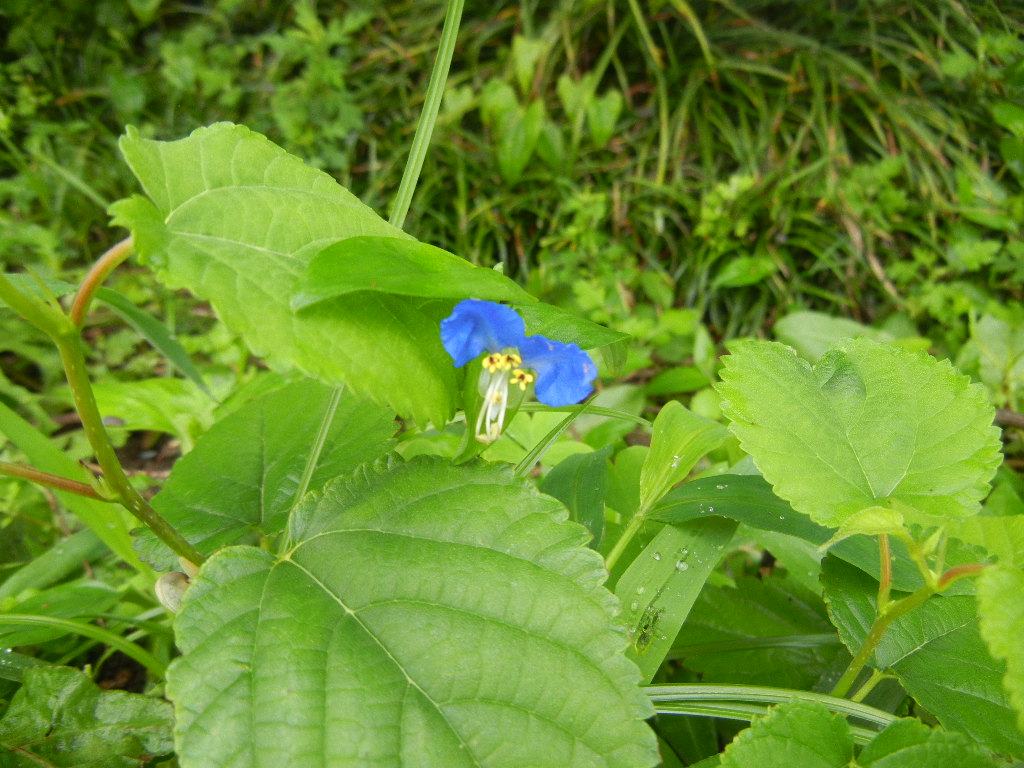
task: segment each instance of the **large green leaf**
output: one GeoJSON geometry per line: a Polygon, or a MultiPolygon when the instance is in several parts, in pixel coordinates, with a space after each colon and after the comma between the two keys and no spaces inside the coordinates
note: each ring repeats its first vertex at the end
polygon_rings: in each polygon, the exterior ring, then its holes
{"type": "Polygon", "coordinates": [[[292,309],[300,309],[325,300],[360,291],[373,291],[428,298],[464,299],[469,297],[497,302],[533,302],[533,298],[513,281],[496,271],[476,266],[440,248],[421,242],[390,237],[366,236],[348,238],[326,248],[314,257],[299,281],[291,301],[292,309]]]}
{"type": "Polygon", "coordinates": [[[939,518],[963,518],[975,513],[1001,458],[999,432],[992,424],[994,414],[982,387],[926,354],[861,339],[843,342],[823,357],[813,369],[786,346],[772,342],[740,341],[732,345],[718,388],[724,399],[722,406],[743,446],[780,497],[822,525],[837,526],[851,515],[867,507],[901,503],[939,518]]]}
{"type": "Polygon", "coordinates": [[[987,569],[980,578],[978,594],[981,634],[993,656],[1006,662],[1007,669],[1004,685],[1017,712],[1017,721],[1020,728],[1024,732],[1024,645],[1021,640],[1024,635],[1024,573],[1018,568],[1000,566],[987,569]]]}
{"type": "Polygon", "coordinates": [[[421,456],[404,465],[386,461],[360,471],[350,481],[330,483],[322,495],[308,497],[289,524],[294,548],[280,557],[249,547],[231,547],[211,557],[187,592],[175,625],[183,655],[169,669],[167,692],[176,705],[177,750],[183,767],[301,765],[305,768],[379,765],[544,767],[605,766],[639,768],[657,763],[653,737],[642,720],[652,712],[637,686],[637,669],[623,657],[624,636],[615,626],[615,600],[600,586],[604,576],[600,557],[584,546],[588,534],[581,526],[566,521],[565,509],[504,467],[482,464],[459,465],[421,456]]]}
{"type": "Polygon", "coordinates": [[[79,670],[63,667],[39,666],[24,670],[24,684],[15,696],[0,723],[0,764],[7,768],[137,768],[150,757],[169,753],[171,749],[171,707],[161,699],[120,691],[103,691],[79,670]]]}
{"type": "Polygon", "coordinates": [[[169,286],[186,288],[212,304],[221,319],[274,367],[302,371],[331,382],[341,381],[415,419],[443,424],[454,411],[456,395],[454,369],[440,342],[437,322],[405,297],[363,291],[320,303],[297,314],[290,309],[291,296],[310,261],[324,246],[354,236],[409,237],[390,225],[324,173],[307,166],[261,136],[241,126],[222,123],[195,131],[189,138],[173,142],[149,141],[130,129],[119,146],[152,202],[137,196],[113,205],[116,223],[130,228],[138,252],[169,286]]]}
{"type": "MultiPolygon", "coordinates": [[[[215,424],[197,442],[195,449],[177,462],[162,491],[153,498],[153,506],[205,555],[229,544],[256,542],[259,537],[283,532],[303,476],[334,397],[332,389],[314,380],[301,380],[257,398],[215,424]]],[[[378,458],[390,449],[396,426],[392,413],[346,390],[337,403],[317,461],[309,477],[307,489],[316,490],[335,477],[349,474],[360,464],[378,458]]],[[[176,560],[170,551],[148,528],[139,532],[139,549],[146,559],[165,568],[175,567],[176,560]]]]}
{"type": "MultiPolygon", "coordinates": [[[[872,664],[876,669],[893,672],[910,695],[935,715],[945,727],[963,732],[979,743],[997,752],[1024,755],[1024,734],[1017,726],[1015,713],[1002,686],[1006,666],[991,656],[980,636],[975,599],[971,596],[936,596],[893,622],[876,648],[872,664]]],[[[830,616],[845,644],[853,653],[861,646],[874,619],[879,583],[855,568],[831,556],[825,560],[822,577],[830,616]]]]}

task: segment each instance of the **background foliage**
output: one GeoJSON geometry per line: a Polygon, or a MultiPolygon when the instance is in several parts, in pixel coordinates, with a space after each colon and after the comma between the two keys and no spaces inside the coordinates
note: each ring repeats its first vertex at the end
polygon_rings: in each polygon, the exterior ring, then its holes
{"type": "MultiPolygon", "coordinates": [[[[940,424],[919,459],[932,470],[945,462],[968,474],[955,498],[956,477],[925,511],[957,518],[977,513],[998,448],[984,400],[998,408],[1005,456],[979,517],[962,520],[942,557],[953,567],[982,557],[1022,565],[1024,358],[1024,190],[1024,7],[1017,2],[853,2],[526,0],[518,4],[468,3],[437,129],[404,230],[482,266],[495,266],[534,295],[613,330],[603,336],[599,405],[564,431],[563,414],[522,409],[484,458],[529,466],[539,457],[540,489],[563,502],[609,561],[629,632],[629,653],[649,682],[779,685],[828,691],[869,630],[878,592],[878,555],[856,534],[899,529],[903,518],[850,516],[867,502],[911,502],[935,490],[879,493],[900,457],[869,453],[880,429],[908,438],[935,406],[967,413],[968,425],[940,424]],[[804,461],[822,476],[872,460],[854,504],[839,481],[830,507],[810,505],[806,477],[789,463],[759,462],[778,499],[742,455],[772,449],[785,431],[795,454],[827,423],[857,423],[863,386],[890,386],[889,363],[873,354],[900,360],[902,406],[861,425],[843,462],[804,461]],[[952,361],[980,387],[940,365],[945,381],[960,393],[951,405],[916,400],[937,367],[923,350],[952,361]],[[755,382],[785,369],[806,395],[791,415],[755,382]],[[613,550],[633,512],[653,523],[623,551],[613,550]],[[816,550],[832,533],[798,515],[845,526],[825,563],[816,550]],[[831,343],[850,335],[897,343],[883,352],[862,341],[825,354],[831,343]],[[963,457],[941,452],[962,426],[974,436],[963,457]],[[734,338],[771,336],[795,348],[798,357],[734,338]],[[735,353],[715,391],[725,345],[735,353]],[[736,473],[729,489],[715,478],[724,470],[736,473]],[[669,492],[693,470],[704,475],[669,492]]],[[[210,2],[6,0],[0,14],[0,261],[7,271],[34,272],[62,296],[121,234],[109,226],[108,205],[140,192],[131,168],[157,164],[151,139],[177,139],[220,119],[244,124],[337,180],[383,216],[399,182],[435,53],[444,7],[419,3],[210,2]]],[[[268,307],[232,288],[237,268],[212,276],[184,250],[156,270],[211,302],[160,285],[133,263],[120,267],[95,307],[86,333],[98,399],[136,486],[173,520],[195,506],[233,504],[232,515],[200,521],[204,550],[231,543],[272,546],[294,508],[299,466],[266,458],[317,438],[312,408],[331,397],[323,386],[267,373],[242,338],[263,332],[257,352],[296,354],[264,320],[268,307]],[[241,434],[256,448],[212,478],[203,469],[241,434]],[[250,328],[212,321],[228,305],[250,328]],[[288,398],[300,398],[312,409],[293,418],[288,398]]],[[[105,687],[154,690],[176,652],[168,618],[151,596],[152,572],[130,552],[126,523],[97,535],[74,522],[99,519],[93,500],[58,496],[0,476],[0,607],[6,614],[50,616],[47,625],[0,625],[0,644],[20,649],[0,660],[0,740],[19,733],[46,686],[59,689],[60,729],[38,726],[40,759],[60,753],[71,728],[86,762],[104,727],[129,727],[118,757],[133,765],[170,750],[169,713],[101,691],[60,665],[82,666],[105,687]],[[108,706],[104,722],[83,720],[74,696],[108,706]],[[118,568],[107,547],[135,566],[118,568]]],[[[951,731],[898,719],[875,738],[807,701],[776,710],[730,748],[721,765],[768,765],[772,738],[831,739],[820,765],[844,765],[857,743],[863,765],[927,763],[943,752],[990,765],[956,730],[1004,754],[1020,754],[1021,651],[1003,639],[1020,628],[1020,612],[1007,605],[1020,571],[992,569],[976,589],[959,583],[898,625],[917,645],[882,644],[872,664],[889,675],[864,700],[886,711],[915,715],[907,690],[951,731]],[[963,707],[969,686],[944,659],[949,647],[974,649],[984,707],[963,707]]],[[[0,457],[87,479],[75,460],[90,458],[56,354],[42,334],[0,311],[0,409],[11,443],[0,444],[0,457]]],[[[346,425],[359,418],[362,445],[349,445],[342,430],[324,435],[331,459],[313,472],[313,489],[395,447],[419,469],[460,449],[457,429],[410,430],[349,390],[338,407],[346,425]]],[[[433,336],[436,308],[408,310],[423,337],[407,342],[425,390],[417,421],[441,423],[454,408],[457,383],[433,336]]],[[[693,764],[715,755],[740,727],[721,720],[661,717],[653,723],[667,765],[693,764]]],[[[159,191],[153,205],[136,197],[117,208],[121,223],[164,225],[159,191]]],[[[911,594],[921,583],[904,544],[894,539],[896,593],[911,594]]],[[[400,391],[409,378],[394,368],[360,391],[400,391]]],[[[319,351],[329,333],[298,354],[305,369],[335,364],[319,351]]],[[[174,562],[152,537],[143,537],[141,552],[169,568],[174,562]]],[[[372,234],[396,234],[370,210],[359,209],[372,234]]],[[[517,299],[516,286],[493,275],[497,298],[517,299]]],[[[524,311],[530,329],[565,320],[524,311]]],[[[178,663],[179,680],[201,681],[203,672],[178,663]]],[[[252,554],[222,554],[225,573],[252,554]]],[[[301,185],[330,181],[303,167],[301,185]]],[[[377,303],[396,309],[404,302],[384,293],[377,303]]],[[[274,311],[291,318],[284,290],[274,311]]],[[[270,555],[253,572],[278,568],[270,555]]]]}

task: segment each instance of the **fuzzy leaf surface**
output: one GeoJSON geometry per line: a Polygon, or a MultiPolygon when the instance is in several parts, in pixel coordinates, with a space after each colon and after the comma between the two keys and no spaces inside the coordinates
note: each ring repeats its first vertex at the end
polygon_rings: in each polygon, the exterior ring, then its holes
{"type": "Polygon", "coordinates": [[[732,345],[718,388],[724,399],[722,409],[732,422],[732,429],[778,495],[822,525],[834,527],[864,508],[900,502],[933,517],[961,519],[977,513],[1001,458],[998,429],[992,425],[994,413],[980,385],[957,373],[947,361],[862,339],[844,341],[822,357],[813,369],[786,346],[773,342],[739,341],[732,345]]]}
{"type": "Polygon", "coordinates": [[[120,143],[121,151],[150,198],[132,197],[112,206],[116,223],[130,228],[137,251],[169,287],[184,288],[212,304],[219,317],[233,330],[241,334],[253,352],[277,369],[295,369],[332,383],[344,382],[409,417],[441,424],[454,412],[456,392],[454,369],[440,342],[437,320],[404,297],[365,291],[318,303],[298,314],[291,311],[290,300],[311,259],[328,245],[353,236],[408,238],[330,178],[243,126],[221,123],[197,130],[185,139],[172,142],[147,141],[131,128],[120,143]]]}
{"type": "Polygon", "coordinates": [[[404,465],[392,459],[362,469],[349,480],[330,483],[321,496],[310,495],[289,523],[294,549],[279,557],[248,546],[223,549],[207,562],[187,593],[175,626],[183,655],[168,670],[168,695],[176,704],[176,742],[182,768],[305,766],[486,766],[490,767],[653,766],[658,762],[653,735],[642,721],[652,710],[637,686],[637,668],[623,657],[624,635],[614,627],[615,600],[604,588],[601,558],[586,546],[584,528],[568,521],[563,507],[502,467],[482,464],[458,465],[422,456],[404,465]]]}

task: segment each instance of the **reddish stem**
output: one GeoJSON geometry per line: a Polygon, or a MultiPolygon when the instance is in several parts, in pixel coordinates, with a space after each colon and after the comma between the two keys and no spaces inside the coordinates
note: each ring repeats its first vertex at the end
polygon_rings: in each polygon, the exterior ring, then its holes
{"type": "Polygon", "coordinates": [[[84,279],[74,300],[69,315],[71,320],[76,328],[81,328],[94,294],[114,269],[128,257],[132,251],[132,243],[131,238],[126,238],[113,246],[98,259],[84,279]]]}
{"type": "Polygon", "coordinates": [[[83,496],[103,501],[111,501],[102,496],[91,485],[48,473],[26,466],[4,462],[0,462],[0,474],[21,478],[45,486],[59,490],[68,491],[83,496]]]}
{"type": "Polygon", "coordinates": [[[963,577],[978,574],[990,565],[986,563],[976,563],[956,566],[949,569],[940,577],[937,587],[939,591],[943,590],[956,580],[963,577]]]}

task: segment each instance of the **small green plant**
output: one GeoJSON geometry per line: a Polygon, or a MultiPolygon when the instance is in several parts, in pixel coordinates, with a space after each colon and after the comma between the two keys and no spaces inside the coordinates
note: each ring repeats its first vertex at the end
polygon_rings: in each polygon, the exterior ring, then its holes
{"type": "MultiPolygon", "coordinates": [[[[131,233],[97,260],[77,287],[15,270],[0,274],[0,301],[55,349],[88,445],[57,443],[0,403],[0,430],[27,460],[0,462],[15,520],[51,526],[22,480],[52,494],[86,526],[0,581],[0,638],[12,650],[0,659],[0,758],[13,764],[140,765],[161,759],[191,766],[642,766],[696,764],[730,766],[997,766],[1024,757],[1024,652],[1017,640],[1024,614],[1024,502],[1012,475],[990,490],[1004,456],[987,389],[921,349],[865,338],[813,346],[814,365],[781,343],[736,339],[720,363],[698,315],[660,307],[675,329],[653,344],[665,360],[690,361],[666,387],[715,387],[689,409],[673,399],[644,416],[642,389],[606,383],[629,362],[624,335],[535,298],[509,277],[412,237],[403,227],[441,101],[462,11],[451,2],[412,151],[388,222],[330,177],[249,128],[223,121],[166,143],[129,128],[118,147],[144,191],[112,205],[113,222],[131,233]],[[172,333],[103,283],[132,253],[163,287],[192,293],[269,368],[235,390],[200,374],[172,333]],[[91,378],[83,332],[97,298],[116,311],[183,374],[124,385],[91,378]],[[110,433],[119,426],[173,433],[187,450],[155,495],[127,471],[110,433]],[[146,678],[142,693],[101,691],[78,666],[95,645],[130,658],[146,678]],[[96,562],[93,578],[75,578],[82,560],[96,562]]],[[[700,202],[703,273],[720,287],[739,287],[766,269],[756,259],[712,268],[728,252],[742,249],[755,224],[734,216],[760,177],[733,173],[700,202]]],[[[544,46],[515,42],[519,94],[489,95],[501,174],[510,186],[525,179],[529,162],[514,154],[548,132],[526,85],[544,46]]],[[[979,318],[967,358],[1004,404],[1016,403],[1016,319],[979,318]]],[[[571,145],[585,120],[596,148],[604,148],[617,101],[593,82],[560,86],[577,117],[571,145]]],[[[581,240],[603,201],[582,195],[573,211],[581,240]]],[[[677,2],[709,63],[715,55],[692,8],[677,2]]],[[[902,210],[895,193],[850,204],[902,210]]],[[[343,34],[303,17],[311,41],[343,34]]],[[[24,535],[19,556],[35,555],[40,545],[24,535]]],[[[779,328],[800,336],[798,319],[779,328]]],[[[644,27],[653,62],[661,56],[644,27]]]]}

